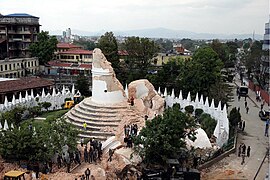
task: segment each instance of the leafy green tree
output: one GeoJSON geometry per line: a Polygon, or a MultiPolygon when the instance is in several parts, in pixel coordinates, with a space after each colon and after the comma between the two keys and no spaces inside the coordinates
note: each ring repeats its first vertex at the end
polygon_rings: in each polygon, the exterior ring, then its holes
{"type": "Polygon", "coordinates": [[[32,44],[31,44],[29,48],[32,54],[32,56],[40,58],[39,59],[39,63],[42,65],[46,64],[49,61],[53,59],[53,55],[56,49],[57,41],[56,37],[54,36],[49,36],[49,32],[45,31],[42,31],[38,34],[37,39],[39,41],[32,44]]]}
{"type": "Polygon", "coordinates": [[[163,116],[158,116],[151,120],[146,122],[146,126],[141,130],[139,135],[135,139],[134,143],[136,152],[141,156],[146,164],[151,163],[156,163],[162,165],[166,162],[166,159],[171,158],[178,158],[179,154],[184,150],[186,150],[185,138],[188,137],[193,140],[195,140],[195,132],[196,124],[193,118],[189,117],[184,113],[180,112],[180,107],[178,103],[171,108],[165,109],[163,116]]]}
{"type": "Polygon", "coordinates": [[[84,48],[82,49],[93,50],[96,48],[96,44],[92,41],[82,40],[84,39],[79,39],[78,41],[74,41],[73,44],[80,46],[81,46],[84,48]]]}
{"type": "Polygon", "coordinates": [[[213,40],[212,44],[210,45],[213,50],[217,53],[219,58],[221,59],[225,66],[226,65],[228,64],[226,63],[230,64],[228,63],[230,62],[226,62],[229,60],[229,56],[228,49],[226,45],[226,44],[221,43],[218,39],[214,39],[216,40],[213,40]]]}
{"type": "Polygon", "coordinates": [[[49,102],[43,102],[42,105],[42,107],[46,109],[48,112],[48,108],[50,108],[52,104],[49,102]]]}
{"type": "Polygon", "coordinates": [[[198,118],[199,118],[204,111],[202,110],[204,109],[195,109],[195,117],[198,118]]]}
{"type": "Polygon", "coordinates": [[[191,105],[185,107],[185,111],[190,114],[192,114],[194,111],[194,107],[191,105]]]}
{"type": "Polygon", "coordinates": [[[90,90],[89,89],[90,83],[88,77],[87,77],[83,75],[79,75],[76,82],[76,87],[80,92],[83,96],[90,96],[91,94],[90,90]]]}
{"type": "Polygon", "coordinates": [[[129,81],[135,80],[136,79],[145,78],[148,69],[151,63],[151,61],[154,56],[158,51],[158,45],[153,41],[147,38],[133,37],[128,37],[125,41],[124,45],[126,50],[128,53],[128,57],[126,61],[127,66],[128,64],[129,74],[131,74],[132,79],[129,79],[129,81]]]}
{"type": "Polygon", "coordinates": [[[110,61],[112,64],[112,66],[115,70],[119,68],[119,61],[118,50],[118,46],[116,38],[113,33],[114,32],[107,32],[103,35],[102,35],[98,41],[97,47],[101,49],[103,54],[104,54],[108,61],[110,61]]]}
{"type": "Polygon", "coordinates": [[[180,70],[180,67],[182,63],[181,61],[183,60],[177,58],[176,59],[172,59],[167,63],[163,65],[161,69],[157,71],[157,74],[147,74],[146,78],[147,78],[156,88],[161,87],[163,90],[166,86],[169,90],[170,89],[174,88],[178,93],[177,84],[177,78],[179,74],[180,70]]]}
{"type": "Polygon", "coordinates": [[[206,133],[209,138],[213,135],[215,128],[217,124],[217,121],[210,116],[209,114],[203,113],[199,118],[199,120],[201,127],[206,133]]]}
{"type": "Polygon", "coordinates": [[[228,118],[230,123],[233,127],[236,127],[241,120],[241,115],[240,113],[236,108],[235,106],[234,108],[231,109],[233,110],[231,110],[228,118]]]}
{"type": "Polygon", "coordinates": [[[22,124],[20,129],[16,128],[11,131],[4,131],[0,135],[0,154],[4,159],[27,160],[33,161],[46,162],[50,160],[57,151],[61,152],[63,146],[66,144],[73,150],[77,147],[77,140],[78,130],[72,125],[68,123],[63,119],[56,119],[50,122],[44,121],[36,123],[35,122],[26,122],[22,124]],[[35,131],[28,128],[30,123],[35,127],[35,131]]]}
{"type": "Polygon", "coordinates": [[[182,66],[181,65],[180,73],[178,77],[178,85],[186,94],[189,92],[194,95],[198,92],[199,94],[203,94],[205,96],[209,96],[210,94],[210,90],[212,86],[213,85],[220,81],[221,77],[221,70],[223,66],[222,62],[219,58],[217,54],[212,48],[208,47],[202,47],[204,48],[199,48],[193,55],[191,60],[187,61],[186,60],[182,66]]]}
{"type": "Polygon", "coordinates": [[[33,118],[37,116],[41,115],[42,111],[41,110],[41,106],[35,106],[33,107],[29,107],[28,110],[31,118],[33,118]]]}
{"type": "Polygon", "coordinates": [[[9,124],[14,123],[15,126],[19,124],[21,121],[22,123],[22,116],[25,110],[25,107],[20,106],[16,106],[16,107],[9,111],[7,111],[3,113],[2,112],[1,120],[3,123],[6,119],[9,124]]]}
{"type": "Polygon", "coordinates": [[[164,39],[160,38],[160,39],[155,40],[155,43],[158,45],[161,52],[166,53],[173,50],[173,45],[172,41],[168,39],[164,39]]]}

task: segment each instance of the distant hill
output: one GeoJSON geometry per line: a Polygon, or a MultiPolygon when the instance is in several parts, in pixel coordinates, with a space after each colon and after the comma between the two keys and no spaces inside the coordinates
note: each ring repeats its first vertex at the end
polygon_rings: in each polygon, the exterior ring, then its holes
{"type": "MultiPolygon", "coordinates": [[[[136,36],[154,38],[165,38],[180,39],[184,38],[199,39],[236,39],[234,38],[241,39],[252,38],[253,35],[251,33],[249,34],[222,34],[202,33],[197,33],[189,31],[179,30],[175,30],[164,28],[153,28],[149,29],[140,29],[136,30],[118,31],[113,31],[116,36],[136,36]]],[[[72,34],[75,34],[85,36],[99,36],[105,33],[106,31],[107,30],[102,30],[97,32],[93,32],[78,30],[74,29],[73,31],[72,29],[72,34]]],[[[63,31],[50,31],[50,34],[55,35],[61,35],[63,31]]],[[[263,36],[255,33],[254,38],[258,40],[259,40],[263,39],[263,36]]]]}

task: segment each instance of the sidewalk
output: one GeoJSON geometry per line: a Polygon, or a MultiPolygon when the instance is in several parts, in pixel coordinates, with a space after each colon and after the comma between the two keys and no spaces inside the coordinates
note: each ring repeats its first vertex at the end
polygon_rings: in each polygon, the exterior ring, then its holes
{"type": "MultiPolygon", "coordinates": [[[[240,108],[241,119],[245,121],[245,128],[244,132],[239,132],[237,142],[237,150],[235,154],[231,154],[230,156],[225,158],[219,162],[209,169],[209,173],[207,173],[207,177],[202,179],[253,179],[266,153],[268,145],[268,138],[264,136],[265,122],[260,120],[258,115],[261,107],[261,102],[256,102],[256,97],[255,92],[249,90],[249,98],[246,98],[249,109],[249,114],[246,113],[245,104],[245,98],[242,96],[239,102],[236,93],[236,85],[233,91],[234,95],[234,100],[230,104],[228,115],[230,111],[233,107],[240,108]],[[245,164],[241,165],[242,158],[237,156],[238,148],[241,143],[245,143],[246,147],[249,146],[251,147],[250,157],[245,159],[245,164]]],[[[265,178],[266,172],[268,169],[268,161],[266,160],[263,164],[259,173],[256,179],[260,180],[265,178]]],[[[235,84],[240,85],[240,80],[237,78],[235,84]]],[[[268,108],[265,104],[264,109],[268,108]]]]}

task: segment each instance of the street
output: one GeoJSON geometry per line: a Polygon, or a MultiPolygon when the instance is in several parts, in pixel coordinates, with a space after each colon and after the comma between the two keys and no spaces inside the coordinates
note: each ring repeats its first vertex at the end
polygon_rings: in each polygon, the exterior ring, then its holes
{"type": "MultiPolygon", "coordinates": [[[[203,171],[202,174],[203,174],[202,179],[254,179],[255,176],[262,162],[262,165],[261,168],[257,175],[256,179],[260,180],[264,179],[268,170],[268,158],[267,156],[263,164],[263,160],[267,151],[268,143],[269,142],[268,137],[264,137],[265,122],[261,120],[258,116],[262,102],[256,102],[256,97],[255,93],[249,89],[249,98],[246,98],[249,109],[248,115],[246,112],[245,105],[245,98],[242,96],[239,102],[236,93],[236,87],[235,85],[234,96],[234,100],[229,104],[231,105],[228,109],[228,116],[230,111],[234,107],[240,107],[241,119],[245,121],[245,128],[244,132],[238,131],[237,148],[236,153],[230,155],[211,167],[203,171]],[[250,157],[245,157],[245,164],[241,165],[242,158],[237,156],[238,148],[241,143],[245,143],[246,147],[250,146],[251,148],[250,157]]],[[[240,80],[237,78],[235,84],[240,85],[240,80]]],[[[267,105],[264,105],[264,110],[268,109],[267,105]]]]}

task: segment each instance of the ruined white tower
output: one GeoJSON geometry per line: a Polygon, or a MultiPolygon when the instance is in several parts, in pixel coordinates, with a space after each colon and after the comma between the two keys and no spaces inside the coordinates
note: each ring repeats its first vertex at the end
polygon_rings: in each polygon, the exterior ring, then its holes
{"type": "Polygon", "coordinates": [[[116,77],[113,68],[111,67],[111,63],[107,61],[106,57],[105,57],[100,49],[96,48],[93,52],[92,74],[92,101],[99,104],[113,104],[121,102],[124,100],[127,100],[123,87],[116,77]]]}

